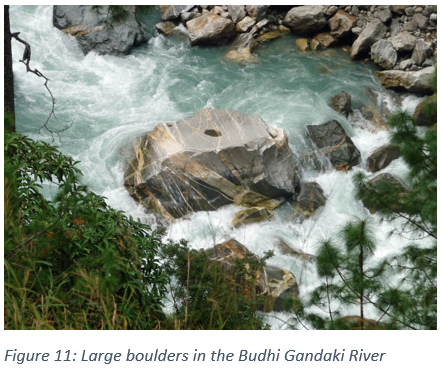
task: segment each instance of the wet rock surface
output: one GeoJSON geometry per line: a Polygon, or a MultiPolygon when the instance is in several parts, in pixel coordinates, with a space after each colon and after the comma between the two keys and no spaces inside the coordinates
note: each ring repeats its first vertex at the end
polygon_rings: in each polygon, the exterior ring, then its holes
{"type": "Polygon", "coordinates": [[[335,120],[319,125],[307,125],[307,131],[310,139],[325,156],[328,157],[331,163],[336,170],[349,170],[360,162],[360,153],[341,125],[335,120]]]}
{"type": "Polygon", "coordinates": [[[214,109],[203,109],[190,118],[172,123],[164,123],[157,125],[153,131],[133,141],[132,148],[125,152],[127,167],[125,174],[125,184],[132,196],[169,220],[182,217],[189,213],[199,211],[215,210],[224,205],[236,202],[249,207],[252,201],[265,203],[270,199],[294,196],[298,186],[301,172],[296,159],[289,148],[286,134],[283,130],[269,127],[258,115],[247,115],[234,111],[214,109]],[[247,199],[242,196],[249,192],[254,193],[252,198],[247,199]]]}
{"type": "Polygon", "coordinates": [[[346,116],[347,117],[350,113],[352,110],[351,100],[351,96],[347,93],[343,91],[342,91],[332,98],[331,103],[331,107],[336,111],[346,116]]]}
{"type": "Polygon", "coordinates": [[[369,171],[373,173],[383,169],[389,165],[393,160],[397,159],[400,155],[400,151],[399,147],[392,145],[385,145],[375,150],[367,159],[367,163],[369,171]]]}

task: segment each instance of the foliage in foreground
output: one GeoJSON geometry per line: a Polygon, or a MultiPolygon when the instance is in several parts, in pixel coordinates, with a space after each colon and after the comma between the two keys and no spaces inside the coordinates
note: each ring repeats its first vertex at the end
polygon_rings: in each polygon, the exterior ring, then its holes
{"type": "Polygon", "coordinates": [[[156,258],[157,251],[161,244],[161,234],[152,231],[146,226],[109,207],[104,198],[93,193],[79,183],[78,178],[81,174],[72,158],[63,155],[46,143],[36,142],[18,133],[11,133],[5,137],[5,258],[4,262],[5,304],[4,327],[8,329],[148,329],[156,327],[159,321],[163,319],[162,302],[165,295],[166,278],[156,258]],[[53,201],[44,198],[42,186],[53,185],[59,189],[53,201]]]}
{"type": "Polygon", "coordinates": [[[237,259],[234,265],[228,271],[222,266],[212,261],[207,251],[191,249],[183,241],[179,244],[171,244],[164,246],[161,252],[165,270],[170,279],[169,288],[173,308],[173,312],[164,327],[174,329],[268,329],[257,309],[263,309],[264,298],[257,295],[254,290],[256,286],[256,278],[248,273],[263,269],[267,256],[261,259],[251,254],[241,259],[237,259]]]}
{"type": "Polygon", "coordinates": [[[378,183],[373,186],[368,182],[366,174],[360,173],[353,177],[357,187],[358,197],[374,207],[383,218],[396,221],[397,229],[391,232],[399,234],[409,240],[409,245],[402,248],[401,252],[373,264],[370,258],[376,248],[375,236],[372,223],[369,219],[355,219],[342,228],[337,239],[320,242],[317,258],[317,266],[319,277],[323,280],[323,284],[314,290],[308,303],[299,305],[297,312],[297,320],[307,322],[315,329],[436,329],[437,325],[437,133],[436,126],[430,128],[422,135],[415,126],[412,117],[406,113],[399,113],[390,117],[388,124],[392,130],[391,143],[399,146],[403,159],[409,167],[408,182],[409,189],[404,192],[388,182],[378,183]],[[375,319],[367,319],[364,314],[365,305],[373,306],[379,316],[375,319]],[[341,309],[353,306],[359,309],[356,316],[342,317],[341,309]],[[433,245],[423,248],[418,245],[418,240],[423,238],[431,239],[433,245]]]}

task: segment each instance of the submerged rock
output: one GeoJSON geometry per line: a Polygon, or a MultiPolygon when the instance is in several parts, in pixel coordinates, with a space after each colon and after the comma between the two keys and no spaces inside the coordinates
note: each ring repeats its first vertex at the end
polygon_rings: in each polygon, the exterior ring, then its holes
{"type": "Polygon", "coordinates": [[[314,264],[316,262],[316,258],[315,256],[301,251],[300,249],[296,249],[290,246],[286,241],[281,238],[277,238],[276,241],[277,246],[281,254],[290,256],[298,259],[304,262],[310,263],[314,264]]]}
{"type": "MultiPolygon", "coordinates": [[[[249,296],[264,296],[265,300],[264,306],[262,310],[266,312],[277,311],[292,310],[299,293],[298,283],[294,274],[286,270],[276,267],[266,265],[262,271],[249,272],[250,278],[255,278],[255,288],[245,288],[245,294],[249,294],[249,296]]],[[[214,264],[221,265],[225,270],[225,275],[229,275],[236,264],[237,259],[242,259],[250,255],[250,252],[245,246],[234,239],[232,239],[216,245],[212,248],[206,251],[214,264]]],[[[253,255],[257,258],[259,256],[253,255]]]]}
{"type": "Polygon", "coordinates": [[[368,167],[369,171],[374,173],[387,167],[393,160],[397,159],[400,155],[400,151],[399,147],[392,145],[385,145],[375,150],[372,154],[371,154],[367,160],[368,167]]]}
{"type": "Polygon", "coordinates": [[[248,115],[233,111],[206,108],[200,111],[190,118],[172,123],[164,123],[157,125],[153,131],[133,141],[133,149],[126,155],[128,167],[125,173],[125,184],[133,197],[168,219],[180,218],[191,212],[215,210],[224,205],[236,202],[248,206],[252,206],[252,199],[256,201],[255,207],[263,202],[281,197],[289,198],[295,194],[299,183],[300,168],[289,148],[287,136],[283,130],[269,127],[258,115],[248,115]],[[255,192],[254,198],[242,198],[248,192],[255,192]]]}
{"type": "Polygon", "coordinates": [[[360,162],[360,153],[341,125],[337,121],[333,120],[324,124],[318,125],[308,125],[307,130],[312,141],[324,154],[330,161],[336,170],[349,170],[360,162]]]}
{"type": "Polygon", "coordinates": [[[305,51],[309,50],[309,46],[308,39],[304,38],[298,38],[300,39],[296,39],[296,44],[298,48],[299,48],[301,52],[305,52],[305,51]]]}
{"type": "Polygon", "coordinates": [[[352,110],[351,105],[351,96],[347,93],[343,91],[342,91],[332,98],[331,103],[331,107],[336,111],[346,116],[347,117],[352,110]]]}
{"type": "Polygon", "coordinates": [[[291,29],[294,33],[302,35],[308,35],[316,33],[326,26],[327,21],[324,12],[324,6],[299,6],[291,9],[286,15],[283,21],[283,25],[291,29]]]}
{"type": "Polygon", "coordinates": [[[280,33],[276,31],[270,31],[272,32],[268,32],[261,35],[257,38],[257,41],[261,43],[267,42],[271,40],[275,39],[282,36],[281,33],[280,33]]]}
{"type": "Polygon", "coordinates": [[[431,82],[435,71],[435,67],[431,66],[418,71],[405,71],[395,70],[377,71],[376,75],[382,85],[386,88],[401,90],[406,90],[414,93],[431,94],[431,82]]]}
{"type": "Polygon", "coordinates": [[[187,28],[188,28],[191,45],[218,45],[226,43],[236,36],[236,28],[234,23],[230,20],[221,16],[211,13],[206,13],[201,16],[187,22],[187,28]]]}
{"type": "Polygon", "coordinates": [[[135,16],[135,6],[122,6],[121,15],[120,13],[117,20],[113,14],[111,8],[107,5],[100,6],[80,5],[55,5],[53,8],[53,25],[57,28],[70,35],[75,37],[81,49],[86,56],[91,50],[103,55],[107,54],[121,56],[129,54],[133,47],[139,46],[148,40],[135,16]]]}

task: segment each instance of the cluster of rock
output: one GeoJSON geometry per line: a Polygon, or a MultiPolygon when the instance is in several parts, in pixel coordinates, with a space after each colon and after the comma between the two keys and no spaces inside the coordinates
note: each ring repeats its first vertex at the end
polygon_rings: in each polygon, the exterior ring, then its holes
{"type": "MultiPolygon", "coordinates": [[[[262,309],[264,312],[277,311],[284,311],[291,310],[294,306],[299,294],[298,284],[295,276],[290,271],[273,266],[266,265],[263,269],[255,272],[248,272],[249,279],[254,278],[254,280],[248,280],[254,288],[245,288],[245,295],[251,296],[264,296],[264,303],[262,309]]],[[[230,274],[237,261],[251,254],[245,246],[236,240],[232,239],[216,245],[206,251],[211,258],[211,261],[215,264],[222,266],[226,275],[230,274]]],[[[257,255],[252,255],[257,258],[257,255]]]]}
{"type": "Polygon", "coordinates": [[[339,42],[350,45],[350,55],[353,60],[368,57],[386,71],[377,72],[378,79],[386,88],[403,89],[413,92],[427,94],[430,90],[430,80],[433,74],[436,61],[437,33],[436,23],[437,15],[437,6],[352,6],[304,6],[292,8],[286,15],[283,22],[296,34],[309,36],[313,39],[300,38],[295,41],[301,51],[332,47],[339,42]]]}
{"type": "Polygon", "coordinates": [[[270,5],[189,5],[187,6],[161,6],[162,14],[162,21],[156,25],[158,32],[165,34],[172,34],[175,28],[180,24],[187,28],[191,45],[218,45],[232,42],[226,54],[227,59],[242,63],[257,61],[252,54],[253,49],[260,43],[279,37],[283,33],[291,31],[282,24],[283,15],[277,9],[270,9],[270,5]]]}
{"type": "Polygon", "coordinates": [[[257,61],[252,52],[258,43],[270,40],[290,31],[303,37],[297,39],[296,43],[300,50],[305,51],[331,47],[339,43],[349,45],[351,58],[356,59],[369,57],[385,71],[378,72],[378,78],[385,87],[395,89],[405,89],[412,92],[429,93],[430,78],[433,74],[436,61],[437,35],[437,6],[374,6],[303,6],[233,5],[215,5],[211,6],[199,5],[187,6],[161,6],[163,22],[157,25],[158,31],[169,35],[178,24],[184,25],[188,30],[189,38],[192,45],[215,45],[231,43],[226,55],[227,59],[243,63],[257,61]]]}
{"type": "Polygon", "coordinates": [[[132,48],[140,45],[148,41],[148,40],[141,26],[136,17],[136,10],[135,6],[125,6],[121,11],[124,13],[120,20],[113,20],[112,9],[108,5],[99,6],[81,5],[77,6],[63,5],[55,5],[53,8],[53,25],[64,32],[76,38],[79,46],[85,55],[92,50],[99,54],[107,54],[121,56],[129,54],[132,48]]]}

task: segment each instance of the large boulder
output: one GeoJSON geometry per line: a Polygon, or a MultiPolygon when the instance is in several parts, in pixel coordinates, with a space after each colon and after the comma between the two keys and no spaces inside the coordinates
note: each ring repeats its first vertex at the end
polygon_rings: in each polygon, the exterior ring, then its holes
{"type": "Polygon", "coordinates": [[[238,35],[232,44],[227,51],[226,59],[243,64],[256,62],[257,58],[253,56],[252,52],[258,42],[251,33],[245,33],[238,35]]]}
{"type": "Polygon", "coordinates": [[[431,66],[418,71],[405,71],[395,70],[377,71],[376,75],[382,85],[387,88],[398,90],[406,90],[413,93],[430,94],[431,92],[431,82],[435,71],[435,67],[431,66]]]}
{"type": "Polygon", "coordinates": [[[234,23],[230,20],[221,16],[211,13],[206,13],[199,17],[191,20],[187,22],[187,27],[189,34],[191,45],[218,45],[226,43],[236,36],[236,28],[234,23]]]}
{"type": "Polygon", "coordinates": [[[318,125],[308,125],[307,128],[308,133],[311,140],[330,161],[336,170],[349,170],[360,162],[360,153],[341,125],[336,120],[332,120],[324,124],[318,125]]]}
{"type": "Polygon", "coordinates": [[[121,56],[129,54],[133,47],[139,46],[148,40],[135,16],[135,6],[122,6],[118,18],[112,9],[106,5],[101,6],[79,5],[55,5],[53,8],[53,25],[57,28],[70,35],[75,37],[81,49],[85,55],[91,51],[104,55],[107,54],[121,56]]]}
{"type": "Polygon", "coordinates": [[[190,212],[215,210],[224,205],[234,202],[248,207],[259,206],[259,202],[282,197],[288,198],[294,195],[299,184],[300,168],[289,148],[287,135],[282,129],[270,128],[258,115],[248,115],[233,111],[206,108],[200,111],[190,118],[176,122],[158,124],[153,131],[131,142],[133,149],[125,152],[128,165],[125,175],[125,184],[133,197],[170,220],[184,216],[190,212]],[[252,198],[243,197],[249,193],[254,193],[252,198]],[[256,204],[252,205],[254,199],[256,204]]]}
{"type": "Polygon", "coordinates": [[[371,45],[377,41],[384,38],[387,32],[387,28],[381,20],[377,18],[371,21],[361,33],[353,44],[350,51],[350,55],[352,59],[360,58],[367,54],[371,45]]]}
{"type": "Polygon", "coordinates": [[[324,6],[299,6],[291,9],[286,15],[283,21],[283,25],[291,29],[294,33],[302,35],[308,35],[316,33],[326,26],[327,21],[324,12],[324,6]]]}
{"type": "Polygon", "coordinates": [[[408,32],[407,31],[403,31],[392,37],[390,40],[394,48],[399,52],[405,52],[412,51],[415,45],[417,38],[408,32]]]}
{"type": "MultiPolygon", "coordinates": [[[[249,273],[248,279],[255,278],[255,288],[245,288],[244,291],[250,295],[264,296],[264,305],[262,310],[266,312],[275,311],[291,310],[299,294],[298,284],[294,274],[286,270],[272,266],[265,266],[262,270],[249,273]]],[[[232,239],[216,245],[206,251],[213,263],[222,266],[225,270],[225,275],[231,273],[238,259],[242,259],[252,254],[245,246],[234,239],[232,239]]],[[[254,258],[259,258],[255,254],[254,258]]]]}
{"type": "Polygon", "coordinates": [[[400,151],[399,147],[392,145],[385,145],[375,150],[367,159],[367,163],[369,171],[373,173],[383,169],[389,165],[393,160],[397,159],[400,155],[400,151]]]}
{"type": "Polygon", "coordinates": [[[411,58],[414,62],[416,64],[421,66],[425,60],[431,56],[432,56],[433,52],[432,47],[431,49],[431,44],[427,42],[422,39],[418,39],[413,50],[412,56],[411,58]]]}
{"type": "Polygon", "coordinates": [[[371,47],[371,59],[377,64],[378,64],[385,69],[392,69],[395,65],[397,61],[397,56],[398,58],[397,52],[390,41],[384,40],[383,39],[374,43],[371,47]]]}
{"type": "Polygon", "coordinates": [[[341,114],[345,115],[347,117],[352,110],[351,105],[351,96],[347,93],[343,91],[335,95],[331,100],[331,107],[336,111],[341,114]]]}
{"type": "Polygon", "coordinates": [[[351,29],[355,26],[356,21],[356,17],[349,14],[343,10],[338,10],[333,17],[329,19],[328,24],[332,35],[339,38],[344,37],[350,34],[351,29]]]}

